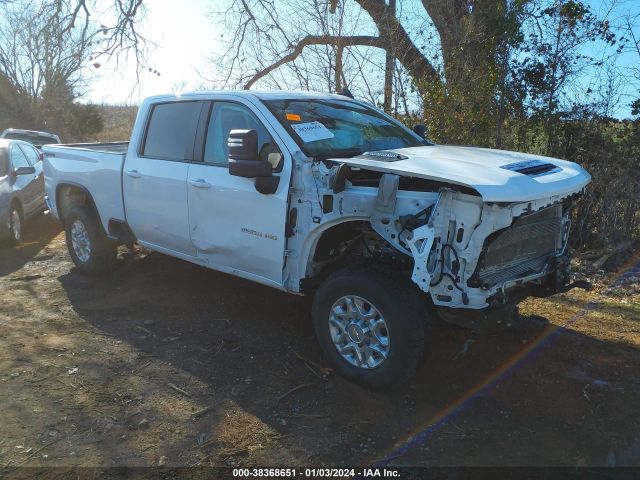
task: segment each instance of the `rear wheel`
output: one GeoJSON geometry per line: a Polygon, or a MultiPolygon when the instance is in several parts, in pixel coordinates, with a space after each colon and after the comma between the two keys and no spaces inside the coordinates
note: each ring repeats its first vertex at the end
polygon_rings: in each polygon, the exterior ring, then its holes
{"type": "Polygon", "coordinates": [[[117,253],[116,245],[106,237],[93,211],[86,207],[73,207],[65,216],[65,225],[66,241],[69,253],[75,265],[84,272],[91,275],[97,275],[110,272],[114,268],[117,253]]]}
{"type": "Polygon", "coordinates": [[[9,238],[9,242],[13,245],[17,245],[22,242],[23,228],[23,218],[21,212],[19,208],[15,203],[11,207],[8,220],[9,238]]]}
{"type": "Polygon", "coordinates": [[[320,344],[326,357],[338,373],[369,387],[378,389],[400,385],[412,376],[423,358],[427,333],[426,310],[417,288],[407,278],[376,271],[345,269],[328,276],[315,294],[312,311],[315,330],[320,344]]]}

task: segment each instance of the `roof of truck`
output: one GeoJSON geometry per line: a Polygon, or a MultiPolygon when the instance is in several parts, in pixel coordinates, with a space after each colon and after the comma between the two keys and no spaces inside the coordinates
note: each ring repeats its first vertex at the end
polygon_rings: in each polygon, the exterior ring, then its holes
{"type": "Polygon", "coordinates": [[[249,96],[258,98],[262,100],[293,99],[331,99],[352,100],[348,97],[343,95],[328,93],[308,91],[262,90],[213,90],[209,91],[202,91],[184,92],[180,94],[169,94],[150,97],[147,100],[157,100],[195,96],[205,96],[215,94],[223,94],[239,96],[249,96]]]}
{"type": "Polygon", "coordinates": [[[59,137],[55,134],[48,132],[31,130],[14,128],[8,128],[3,131],[1,135],[3,136],[10,133],[16,133],[23,134],[31,136],[45,136],[53,138],[57,138],[59,137]]]}
{"type": "Polygon", "coordinates": [[[350,98],[343,95],[323,92],[305,91],[281,91],[283,90],[265,91],[258,90],[254,91],[244,91],[250,93],[261,99],[266,100],[285,99],[298,98],[309,99],[330,98],[343,99],[350,98]]]}

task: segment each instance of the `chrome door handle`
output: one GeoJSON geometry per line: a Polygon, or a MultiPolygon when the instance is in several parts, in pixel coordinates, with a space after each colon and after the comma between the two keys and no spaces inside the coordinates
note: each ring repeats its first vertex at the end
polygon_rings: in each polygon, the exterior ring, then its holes
{"type": "Polygon", "coordinates": [[[143,176],[136,170],[131,170],[126,172],[126,174],[132,178],[140,178],[143,176]]]}
{"type": "Polygon", "coordinates": [[[195,188],[207,189],[211,187],[211,184],[207,182],[203,179],[199,179],[197,180],[189,180],[188,183],[192,186],[197,187],[195,188]]]}

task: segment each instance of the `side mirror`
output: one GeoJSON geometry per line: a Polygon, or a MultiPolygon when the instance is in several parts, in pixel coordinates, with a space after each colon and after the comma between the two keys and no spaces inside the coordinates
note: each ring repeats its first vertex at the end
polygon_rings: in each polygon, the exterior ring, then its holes
{"type": "Polygon", "coordinates": [[[257,132],[254,130],[231,130],[228,139],[229,163],[229,174],[246,178],[269,177],[272,175],[272,167],[270,163],[259,159],[257,132]]]}
{"type": "Polygon", "coordinates": [[[14,175],[16,176],[34,174],[36,173],[35,167],[31,166],[27,166],[25,167],[19,167],[14,170],[14,175]]]}
{"type": "Polygon", "coordinates": [[[423,124],[418,124],[413,126],[413,132],[420,136],[421,138],[426,139],[427,133],[427,127],[423,124]]]}

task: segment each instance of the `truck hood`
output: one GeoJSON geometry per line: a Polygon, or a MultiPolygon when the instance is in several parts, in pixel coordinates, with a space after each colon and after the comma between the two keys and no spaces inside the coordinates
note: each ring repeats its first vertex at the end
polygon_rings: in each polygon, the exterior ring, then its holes
{"type": "Polygon", "coordinates": [[[471,147],[432,145],[374,152],[369,152],[353,158],[331,160],[351,166],[375,171],[438,181],[465,186],[474,189],[488,202],[521,202],[557,196],[563,197],[579,191],[585,187],[591,180],[589,173],[577,164],[558,159],[515,152],[471,147]]]}

